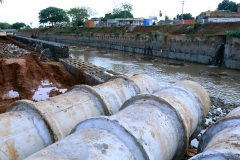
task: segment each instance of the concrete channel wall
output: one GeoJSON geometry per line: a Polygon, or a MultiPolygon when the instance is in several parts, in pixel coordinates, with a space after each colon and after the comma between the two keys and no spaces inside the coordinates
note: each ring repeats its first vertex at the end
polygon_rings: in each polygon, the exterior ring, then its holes
{"type": "Polygon", "coordinates": [[[60,44],[61,43],[52,42],[36,39],[31,38],[22,36],[9,36],[9,37],[23,43],[32,48],[41,56],[41,54],[45,54],[44,57],[51,58],[68,58],[69,56],[69,50],[68,45],[60,44]],[[47,51],[46,53],[46,49],[49,49],[48,53],[47,51]]]}
{"type": "MultiPolygon", "coordinates": [[[[139,37],[141,38],[126,36],[121,36],[117,37],[113,35],[108,35],[98,34],[91,36],[85,36],[73,34],[69,34],[65,35],[64,34],[58,35],[49,33],[47,34],[38,34],[38,38],[49,41],[58,42],[69,44],[77,44],[108,48],[126,51],[147,55],[163,57],[167,58],[187,61],[200,63],[205,64],[210,64],[214,61],[216,54],[216,49],[217,45],[224,43],[225,50],[224,51],[224,67],[234,69],[240,69],[240,38],[232,38],[224,36],[216,36],[208,38],[200,37],[193,37],[190,35],[178,35],[170,36],[162,34],[158,32],[151,32],[151,36],[145,37],[139,37]]],[[[21,32],[17,34],[24,36],[27,36],[27,33],[21,33],[21,32]]]]}

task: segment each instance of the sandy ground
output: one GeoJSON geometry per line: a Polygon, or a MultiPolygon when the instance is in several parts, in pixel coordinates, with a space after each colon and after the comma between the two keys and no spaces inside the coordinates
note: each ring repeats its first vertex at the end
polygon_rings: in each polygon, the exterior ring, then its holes
{"type": "Polygon", "coordinates": [[[52,61],[43,61],[39,59],[36,53],[26,46],[19,43],[10,39],[4,38],[0,38],[0,113],[5,112],[6,108],[13,102],[20,99],[25,99],[37,101],[44,98],[38,98],[42,96],[41,90],[48,89],[48,93],[47,97],[55,96],[62,93],[71,86],[79,84],[79,83],[65,68],[60,62],[52,61]],[[35,94],[38,92],[38,95],[35,94]]]}

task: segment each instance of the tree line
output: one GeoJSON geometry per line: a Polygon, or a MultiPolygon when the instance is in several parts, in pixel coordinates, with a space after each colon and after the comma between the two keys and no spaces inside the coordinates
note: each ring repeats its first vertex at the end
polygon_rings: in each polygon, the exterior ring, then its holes
{"type": "Polygon", "coordinates": [[[19,29],[23,27],[25,27],[27,29],[32,28],[28,25],[26,25],[26,24],[22,22],[18,22],[11,24],[4,22],[0,22],[0,29],[19,29]]]}
{"type": "MultiPolygon", "coordinates": [[[[39,21],[41,24],[45,24],[47,23],[52,26],[53,26],[57,23],[66,22],[72,22],[74,26],[79,26],[83,25],[83,22],[87,20],[91,16],[97,15],[95,14],[97,13],[90,8],[88,7],[80,7],[70,8],[70,10],[65,11],[62,9],[54,7],[49,7],[45,9],[44,9],[39,12],[39,21]]],[[[122,18],[133,18],[133,14],[131,13],[132,9],[132,5],[129,3],[125,3],[122,3],[114,8],[112,12],[113,13],[106,13],[104,17],[100,17],[100,18],[102,21],[106,21],[107,19],[122,18]]]]}
{"type": "MultiPolygon", "coordinates": [[[[38,19],[39,17],[39,23],[44,25],[45,24],[49,25],[54,26],[58,23],[67,22],[67,23],[71,21],[74,26],[79,26],[83,25],[84,21],[88,20],[89,16],[93,16],[97,13],[90,8],[88,7],[77,7],[71,8],[68,10],[64,10],[60,8],[53,7],[49,7],[40,11],[39,14],[38,19]]],[[[133,9],[131,4],[126,2],[124,3],[116,4],[111,13],[106,13],[104,17],[100,17],[101,21],[106,21],[107,19],[124,18],[132,18],[134,17],[132,13],[131,13],[133,9]]],[[[220,3],[219,3],[216,10],[220,11],[229,12],[237,12],[237,9],[239,5],[240,7],[240,3],[233,2],[228,0],[224,0],[220,3]]],[[[21,27],[30,28],[32,28],[30,26],[25,24],[21,22],[17,22],[11,25],[7,23],[2,22],[2,24],[0,21],[0,28],[3,29],[20,29],[21,27]]],[[[192,15],[191,13],[187,13],[183,14],[177,14],[173,19],[183,20],[191,19],[195,19],[192,15]]],[[[165,17],[165,21],[170,20],[170,19],[166,14],[165,17]]],[[[162,17],[162,12],[160,9],[159,16],[162,17]]],[[[2,3],[2,0],[0,0],[0,3],[2,3]]]]}

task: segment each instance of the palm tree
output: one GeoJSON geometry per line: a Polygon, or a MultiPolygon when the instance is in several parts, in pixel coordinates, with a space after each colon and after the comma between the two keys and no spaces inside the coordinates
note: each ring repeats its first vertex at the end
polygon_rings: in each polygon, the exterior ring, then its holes
{"type": "Polygon", "coordinates": [[[162,11],[160,9],[159,13],[160,19],[162,16],[162,11]]]}

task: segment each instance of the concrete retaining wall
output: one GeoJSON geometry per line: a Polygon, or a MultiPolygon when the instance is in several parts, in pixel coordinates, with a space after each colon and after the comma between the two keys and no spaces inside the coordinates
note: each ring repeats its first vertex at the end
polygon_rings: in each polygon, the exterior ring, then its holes
{"type": "Polygon", "coordinates": [[[170,36],[162,34],[158,32],[151,32],[150,36],[136,38],[138,37],[122,36],[117,37],[113,35],[102,35],[100,34],[91,36],[87,36],[72,34],[62,35],[46,34],[38,34],[39,38],[44,40],[58,42],[62,43],[75,44],[87,45],[91,46],[108,48],[126,51],[143,54],[145,55],[156,56],[167,58],[187,61],[205,64],[211,64],[215,57],[217,44],[225,43],[224,60],[224,67],[234,69],[240,69],[240,40],[237,38],[231,38],[224,36],[216,36],[207,38],[203,37],[198,37],[190,34],[186,35],[180,35],[170,36]]]}
{"type": "Polygon", "coordinates": [[[45,54],[44,56],[48,58],[68,58],[69,56],[69,50],[68,45],[60,44],[61,43],[52,42],[36,39],[20,36],[12,36],[10,37],[25,44],[29,46],[30,47],[34,48],[37,53],[42,54],[44,53],[45,54]],[[51,51],[45,52],[42,51],[46,49],[48,49],[51,51]]]}

